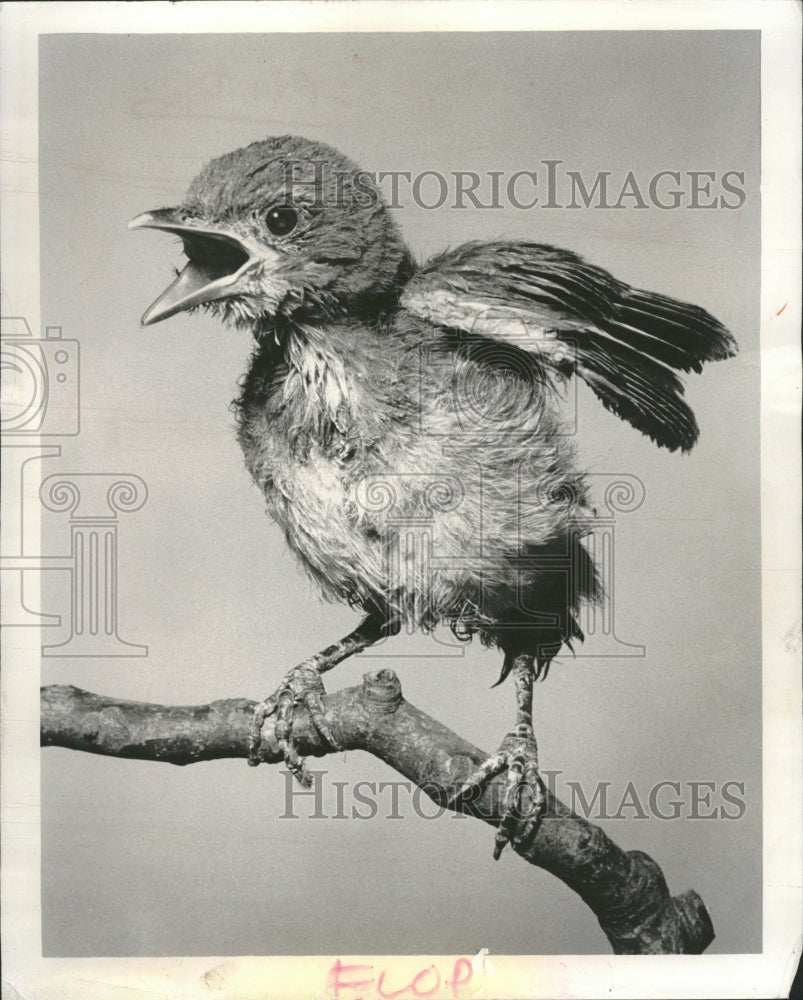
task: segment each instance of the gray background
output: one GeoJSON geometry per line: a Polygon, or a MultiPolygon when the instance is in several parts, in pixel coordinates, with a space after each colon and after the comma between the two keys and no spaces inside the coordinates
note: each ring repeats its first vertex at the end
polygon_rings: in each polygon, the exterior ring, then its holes
{"type": "MultiPolygon", "coordinates": [[[[656,449],[580,390],[580,460],[592,471],[636,474],[648,489],[642,509],[620,518],[616,550],[617,632],[647,648],[646,658],[598,659],[593,636],[577,658],[562,657],[536,695],[536,722],[543,766],[591,788],[609,780],[614,808],[629,780],[643,797],[661,780],[745,782],[746,813],[739,821],[620,819],[601,824],[622,848],[646,850],[661,864],[673,893],[694,886],[709,905],[718,935],[711,951],[744,952],[761,948],[761,754],[759,540],[759,41],[755,32],[384,35],[50,36],[42,40],[40,62],[42,319],[82,342],[82,432],[46,470],[132,472],[147,480],[151,496],[142,511],[123,519],[120,538],[121,636],[150,646],[148,659],[44,659],[43,683],[73,683],[109,695],[179,704],[268,693],[289,666],[351,628],[357,617],[346,608],[321,604],[294,563],[243,469],[228,407],[252,345],[207,317],[181,316],[143,331],[138,317],[168,281],[180,249],[170,237],[126,231],[126,221],[140,211],[175,203],[205,160],[268,134],[299,133],[331,143],[371,170],[534,170],[545,157],[587,174],[632,171],[645,183],[657,170],[744,170],[748,197],[741,210],[424,211],[408,200],[397,214],[415,254],[422,256],[469,238],[522,237],[573,248],[628,282],[700,303],[724,321],[740,342],[740,357],[689,378],[687,394],[703,432],[697,448],[686,458],[656,449]]],[[[475,953],[588,953],[608,951],[594,917],[565,886],[508,853],[494,865],[489,827],[462,819],[421,820],[402,794],[404,820],[387,820],[387,797],[374,821],[315,819],[301,800],[296,820],[283,819],[286,780],[278,768],[249,769],[239,760],[181,768],[53,750],[43,752],[43,936],[46,955],[475,953]]],[[[329,689],[356,682],[366,669],[394,663],[408,699],[489,751],[510,725],[512,686],[489,690],[499,667],[497,654],[472,646],[461,659],[427,640],[402,638],[381,657],[362,657],[330,674],[329,689]]],[[[331,781],[393,780],[392,771],[361,753],[325,759],[331,781]]],[[[45,574],[45,610],[67,612],[64,574],[45,574]]],[[[43,539],[50,551],[68,547],[65,518],[46,514],[43,539]]]]}

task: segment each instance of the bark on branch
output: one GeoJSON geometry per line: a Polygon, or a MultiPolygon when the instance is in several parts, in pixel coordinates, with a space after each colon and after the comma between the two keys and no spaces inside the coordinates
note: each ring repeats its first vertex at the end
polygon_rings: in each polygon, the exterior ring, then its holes
{"type": "MultiPolygon", "coordinates": [[[[692,890],[671,897],[661,870],[649,856],[639,851],[622,852],[599,827],[576,815],[547,790],[547,810],[534,837],[514,849],[525,860],[552,873],[576,892],[593,911],[616,954],[700,954],[715,937],[710,917],[700,897],[692,890]]],[[[102,697],[71,686],[49,686],[41,691],[41,744],[110,755],[184,765],[205,760],[248,756],[249,729],[255,703],[242,698],[189,707],[165,706],[102,697]]],[[[343,748],[364,750],[385,761],[442,805],[447,790],[467,777],[488,755],[404,700],[396,673],[384,669],[366,675],[363,684],[325,696],[326,719],[343,748]]],[[[459,809],[497,827],[505,789],[504,775],[459,809]]],[[[321,758],[332,751],[311,724],[306,712],[299,708],[293,728],[302,755],[321,758]]],[[[263,727],[263,761],[270,763],[282,762],[272,718],[263,727]]]]}

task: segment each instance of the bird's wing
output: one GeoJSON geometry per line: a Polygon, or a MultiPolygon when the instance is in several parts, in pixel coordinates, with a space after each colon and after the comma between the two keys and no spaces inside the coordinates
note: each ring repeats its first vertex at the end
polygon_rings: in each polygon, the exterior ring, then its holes
{"type": "Polygon", "coordinates": [[[433,258],[416,272],[401,294],[401,307],[435,325],[511,344],[540,357],[547,368],[562,373],[573,372],[586,381],[605,406],[669,450],[692,448],[698,433],[695,417],[683,398],[683,384],[672,369],[700,371],[703,362],[731,357],[737,346],[726,328],[702,308],[658,294],[636,290],[573,253],[541,244],[501,242],[471,243],[433,258]]]}

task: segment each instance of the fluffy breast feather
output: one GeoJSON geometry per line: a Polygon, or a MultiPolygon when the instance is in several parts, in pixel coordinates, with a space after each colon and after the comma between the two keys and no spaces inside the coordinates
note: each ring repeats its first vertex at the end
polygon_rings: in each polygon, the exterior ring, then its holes
{"type": "Polygon", "coordinates": [[[399,313],[389,325],[331,324],[324,330],[293,331],[281,345],[271,341],[256,352],[237,407],[240,440],[248,467],[291,546],[326,596],[386,610],[425,627],[456,618],[489,623],[502,615],[522,584],[511,563],[566,534],[568,524],[586,504],[583,479],[572,470],[564,439],[557,449],[558,426],[544,381],[512,352],[495,345],[490,355],[481,342],[450,339],[443,331],[422,331],[421,322],[399,313]]]}

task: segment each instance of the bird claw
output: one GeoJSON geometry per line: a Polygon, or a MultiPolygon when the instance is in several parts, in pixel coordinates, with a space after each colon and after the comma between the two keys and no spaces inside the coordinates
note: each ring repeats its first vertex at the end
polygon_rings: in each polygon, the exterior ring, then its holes
{"type": "Polygon", "coordinates": [[[297,705],[303,705],[307,710],[314,727],[335,751],[341,749],[325,717],[323,700],[325,689],[319,673],[314,667],[303,664],[288,672],[274,693],[256,705],[252,720],[249,744],[249,764],[255,766],[261,762],[260,750],[262,730],[265,720],[276,714],[275,736],[286,765],[302,785],[309,787],[312,781],[304,760],[299,754],[293,742],[293,724],[297,705]]]}
{"type": "Polygon", "coordinates": [[[469,795],[477,792],[488,782],[507,768],[507,777],[499,825],[496,833],[493,856],[497,861],[508,842],[515,848],[527,843],[536,833],[545,809],[546,798],[538,766],[537,745],[530,725],[521,724],[505,736],[498,751],[477,768],[448,798],[447,805],[454,808],[469,795]]]}

